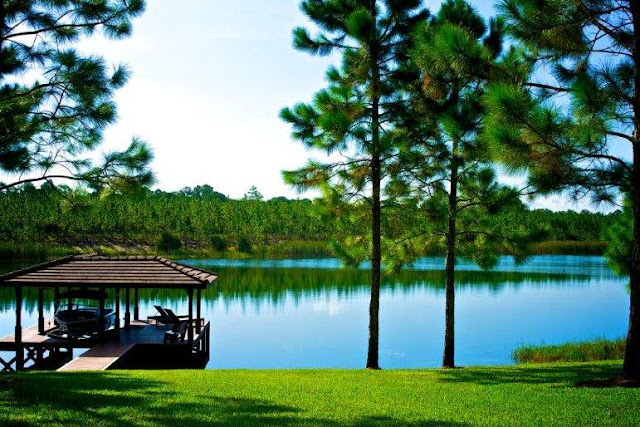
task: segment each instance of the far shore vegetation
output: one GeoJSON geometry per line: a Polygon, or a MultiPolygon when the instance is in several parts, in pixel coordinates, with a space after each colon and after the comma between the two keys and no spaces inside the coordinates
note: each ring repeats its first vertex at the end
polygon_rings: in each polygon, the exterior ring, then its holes
{"type": "MultiPolygon", "coordinates": [[[[26,185],[5,193],[0,200],[0,258],[5,259],[43,259],[77,253],[98,252],[107,255],[161,254],[189,258],[321,258],[334,256],[330,242],[361,231],[337,227],[319,219],[317,201],[306,199],[294,200],[281,197],[264,201],[256,189],[241,200],[230,199],[206,185],[170,192],[145,190],[134,194],[100,195],[66,187],[35,186],[26,185]]],[[[508,228],[512,223],[526,224],[538,238],[528,246],[529,255],[558,254],[581,255],[602,255],[608,245],[602,240],[608,226],[622,214],[618,211],[609,214],[571,211],[554,212],[543,209],[531,210],[522,205],[498,216],[494,220],[499,227],[508,228]]],[[[422,247],[421,256],[443,256],[446,248],[434,245],[422,247]]]]}

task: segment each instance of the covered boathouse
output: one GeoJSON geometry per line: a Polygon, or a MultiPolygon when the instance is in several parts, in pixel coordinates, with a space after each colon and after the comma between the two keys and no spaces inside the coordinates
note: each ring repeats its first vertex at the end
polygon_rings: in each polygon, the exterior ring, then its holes
{"type": "Polygon", "coordinates": [[[201,317],[201,292],[219,276],[214,273],[179,264],[159,256],[127,256],[111,257],[88,254],[66,257],[13,272],[0,276],[0,286],[14,287],[15,293],[15,332],[0,339],[0,371],[7,372],[29,369],[100,370],[116,367],[131,367],[148,368],[159,367],[204,366],[209,359],[210,347],[210,322],[201,317]],[[175,321],[158,316],[140,319],[139,306],[139,289],[183,289],[188,297],[187,314],[180,316],[172,315],[175,321]],[[53,291],[55,314],[64,309],[73,314],[73,299],[92,299],[97,303],[95,325],[102,325],[86,334],[72,333],[57,314],[54,321],[44,322],[44,290],[53,291]],[[23,288],[38,288],[38,321],[35,326],[22,327],[23,288]],[[73,349],[89,349],[77,357],[73,357],[73,349]],[[107,309],[105,305],[111,292],[113,308],[107,309]],[[179,321],[181,328],[176,328],[179,321]]]}

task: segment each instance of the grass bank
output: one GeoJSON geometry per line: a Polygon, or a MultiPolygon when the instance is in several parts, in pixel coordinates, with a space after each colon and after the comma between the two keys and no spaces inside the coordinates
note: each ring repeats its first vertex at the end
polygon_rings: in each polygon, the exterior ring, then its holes
{"type": "Polygon", "coordinates": [[[0,424],[33,425],[153,426],[226,425],[285,425],[344,426],[429,425],[444,426],[499,425],[637,425],[640,408],[640,389],[576,387],[576,383],[619,376],[621,367],[619,361],[583,364],[531,365],[524,366],[446,370],[378,371],[350,370],[232,371],[115,371],[95,373],[27,373],[0,376],[0,424]]]}
{"type": "Polygon", "coordinates": [[[607,243],[602,241],[545,241],[533,243],[529,246],[530,255],[603,255],[607,247],[607,243]]]}
{"type": "MultiPolygon", "coordinates": [[[[68,255],[95,252],[107,255],[149,255],[161,254],[176,258],[197,258],[202,259],[209,258],[242,259],[253,258],[276,259],[326,258],[335,256],[330,249],[328,241],[307,241],[301,240],[272,242],[268,244],[252,244],[250,249],[242,251],[233,246],[223,250],[218,250],[203,243],[190,241],[178,249],[165,250],[157,248],[153,241],[140,241],[122,238],[111,241],[103,241],[88,243],[83,241],[76,244],[59,244],[55,242],[32,243],[16,242],[0,242],[0,259],[9,260],[18,260],[22,259],[41,260],[68,255]]],[[[530,255],[602,255],[607,246],[606,242],[555,241],[547,241],[531,244],[529,250],[530,255]]],[[[425,250],[424,256],[442,256],[445,254],[435,250],[425,250]]]]}
{"type": "Polygon", "coordinates": [[[519,363],[540,363],[563,362],[581,362],[592,361],[619,360],[624,358],[625,344],[625,339],[613,340],[600,339],[594,341],[569,343],[557,345],[522,346],[513,351],[513,359],[519,363]]]}

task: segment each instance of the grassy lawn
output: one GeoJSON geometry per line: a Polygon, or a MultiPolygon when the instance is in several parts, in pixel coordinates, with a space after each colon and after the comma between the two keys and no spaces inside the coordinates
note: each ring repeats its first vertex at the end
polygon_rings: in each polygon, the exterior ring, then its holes
{"type": "Polygon", "coordinates": [[[113,425],[124,426],[145,425],[176,426],[211,424],[234,425],[318,425],[322,426],[385,425],[427,425],[450,426],[475,425],[640,425],[640,389],[575,387],[577,382],[615,377],[620,373],[620,362],[598,362],[594,363],[529,365],[492,368],[467,368],[447,371],[435,370],[394,371],[334,370],[250,371],[115,371],[96,373],[63,373],[49,372],[0,375],[0,425],[113,425]]]}

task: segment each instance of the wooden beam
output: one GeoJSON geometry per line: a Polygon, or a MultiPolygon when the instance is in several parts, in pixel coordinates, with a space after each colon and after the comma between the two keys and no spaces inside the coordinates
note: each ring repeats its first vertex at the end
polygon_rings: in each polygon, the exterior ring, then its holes
{"type": "Polygon", "coordinates": [[[24,367],[24,355],[22,343],[22,321],[21,317],[22,313],[22,289],[19,285],[15,287],[16,307],[16,319],[15,332],[16,354],[16,371],[22,370],[24,367]]]}
{"type": "MultiPolygon", "coordinates": [[[[105,298],[101,298],[99,301],[99,312],[98,323],[99,327],[98,334],[99,340],[100,338],[101,342],[104,336],[104,320],[105,302],[105,298]]],[[[103,287],[99,289],[104,292],[104,291],[103,287]]]]}
{"type": "MultiPolygon", "coordinates": [[[[54,287],[54,315],[57,311],[59,306],[59,297],[60,291],[58,286],[54,287]]],[[[55,319],[55,314],[54,316],[54,326],[58,326],[58,322],[55,319]]]]}
{"type": "Polygon", "coordinates": [[[129,329],[130,327],[130,319],[131,321],[130,314],[130,288],[126,288],[125,291],[125,329],[129,329]]]}
{"type": "Polygon", "coordinates": [[[197,289],[196,292],[196,322],[196,331],[199,335],[200,334],[201,330],[201,289],[197,289]]]}
{"type": "Polygon", "coordinates": [[[44,334],[45,327],[44,322],[44,289],[40,287],[39,289],[38,287],[38,330],[39,334],[44,334]]]}
{"type": "Polygon", "coordinates": [[[136,286],[136,288],[134,288],[134,320],[139,320],[139,290],[136,286]]]}
{"type": "Polygon", "coordinates": [[[193,332],[193,288],[188,288],[188,322],[189,320],[188,329],[188,343],[191,349],[193,345],[193,341],[194,337],[193,332]]]}
{"type": "Polygon", "coordinates": [[[120,320],[121,322],[120,315],[120,293],[119,289],[114,289],[115,295],[114,294],[115,300],[115,330],[118,331],[120,330],[120,320]]]}

